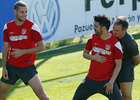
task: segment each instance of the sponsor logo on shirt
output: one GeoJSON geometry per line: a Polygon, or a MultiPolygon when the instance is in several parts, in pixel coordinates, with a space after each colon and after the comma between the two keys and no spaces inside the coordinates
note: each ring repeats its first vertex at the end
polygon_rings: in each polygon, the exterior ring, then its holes
{"type": "Polygon", "coordinates": [[[15,32],[10,32],[10,34],[13,34],[15,32]]]}
{"type": "Polygon", "coordinates": [[[26,29],[22,29],[22,33],[23,35],[26,34],[26,29]]]}
{"type": "Polygon", "coordinates": [[[18,36],[11,36],[10,39],[12,41],[16,41],[26,39],[29,37],[27,36],[20,35],[18,36]]]}
{"type": "Polygon", "coordinates": [[[110,55],[111,55],[111,52],[108,51],[101,48],[95,47],[94,47],[91,49],[95,52],[100,52],[105,55],[105,54],[110,55]]]}
{"type": "Polygon", "coordinates": [[[98,43],[94,43],[94,45],[98,45],[98,43]]]}
{"type": "Polygon", "coordinates": [[[110,49],[111,46],[107,44],[106,45],[105,49],[107,50],[111,50],[110,49]]]}

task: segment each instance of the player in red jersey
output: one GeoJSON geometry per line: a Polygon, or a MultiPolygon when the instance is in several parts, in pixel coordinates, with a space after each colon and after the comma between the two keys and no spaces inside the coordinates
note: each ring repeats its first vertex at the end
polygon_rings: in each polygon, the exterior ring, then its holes
{"type": "Polygon", "coordinates": [[[3,67],[3,71],[1,80],[0,85],[0,100],[6,100],[6,96],[10,89],[16,82],[19,78],[20,79],[27,85],[28,83],[40,100],[50,100],[43,89],[41,82],[37,74],[36,68],[34,64],[35,58],[35,53],[42,51],[44,48],[43,39],[39,31],[39,30],[38,26],[34,23],[25,18],[27,17],[27,7],[25,3],[21,1],[17,1],[14,6],[15,20],[12,21],[5,24],[4,29],[4,39],[3,37],[4,44],[2,54],[3,67]]]}
{"type": "Polygon", "coordinates": [[[73,100],[87,100],[90,96],[95,94],[98,93],[102,94],[108,98],[110,100],[123,100],[118,87],[115,81],[118,74],[121,68],[122,60],[123,56],[122,53],[122,49],[120,43],[113,35],[108,32],[110,25],[110,19],[105,15],[99,15],[94,17],[94,22],[95,20],[94,27],[95,33],[90,37],[85,47],[85,49],[83,53],[83,57],[86,59],[91,60],[89,71],[86,77],[77,89],[73,98],[73,100]],[[91,50],[91,55],[90,53],[91,50]]]}
{"type": "Polygon", "coordinates": [[[129,24],[129,23],[128,19],[124,16],[120,16],[118,17],[114,20],[113,31],[114,36],[119,40],[122,46],[123,52],[123,56],[124,58],[122,60],[122,68],[119,74],[118,75],[117,79],[116,79],[119,84],[118,84],[120,88],[122,94],[123,100],[132,100],[132,91],[134,76],[134,67],[138,65],[140,62],[140,58],[138,46],[135,40],[127,31],[129,24]]]}

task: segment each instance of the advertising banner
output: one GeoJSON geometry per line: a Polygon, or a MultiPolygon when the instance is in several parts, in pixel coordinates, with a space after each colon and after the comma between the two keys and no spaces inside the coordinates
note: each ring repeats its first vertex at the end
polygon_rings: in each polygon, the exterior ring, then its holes
{"type": "MultiPolygon", "coordinates": [[[[93,16],[100,14],[105,14],[110,17],[111,21],[111,23],[113,23],[113,20],[118,16],[124,16],[128,17],[129,21],[130,21],[130,25],[133,25],[140,24],[140,0],[92,0],[23,0],[28,6],[28,19],[32,20],[33,21],[38,25],[40,29],[45,43],[47,43],[62,40],[71,38],[84,35],[93,33],[93,16]]],[[[111,26],[110,30],[111,28],[112,30],[112,25],[111,26]]]]}

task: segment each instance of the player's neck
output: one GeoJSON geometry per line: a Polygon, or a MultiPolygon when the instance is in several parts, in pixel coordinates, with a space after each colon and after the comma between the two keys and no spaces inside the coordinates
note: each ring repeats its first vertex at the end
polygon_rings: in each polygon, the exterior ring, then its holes
{"type": "Polygon", "coordinates": [[[15,19],[15,23],[17,26],[21,26],[24,22],[20,21],[17,19],[15,19]]]}
{"type": "Polygon", "coordinates": [[[108,32],[104,33],[99,37],[103,40],[106,40],[110,38],[111,36],[112,35],[108,32]]]}

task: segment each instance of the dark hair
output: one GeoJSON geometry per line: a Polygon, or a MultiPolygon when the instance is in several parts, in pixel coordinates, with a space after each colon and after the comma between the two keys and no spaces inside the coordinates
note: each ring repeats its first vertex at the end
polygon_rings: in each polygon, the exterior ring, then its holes
{"type": "Polygon", "coordinates": [[[94,21],[99,22],[99,25],[103,27],[104,25],[108,31],[110,27],[110,21],[109,17],[103,14],[104,15],[100,15],[94,16],[94,21]]]}
{"type": "Polygon", "coordinates": [[[14,6],[14,10],[18,10],[19,8],[19,6],[24,7],[25,6],[26,8],[26,4],[22,1],[17,1],[14,6]]]}
{"type": "Polygon", "coordinates": [[[128,19],[124,16],[120,16],[118,17],[114,20],[114,24],[117,25],[122,25],[122,28],[123,30],[128,28],[129,24],[129,23],[128,19]]]}

